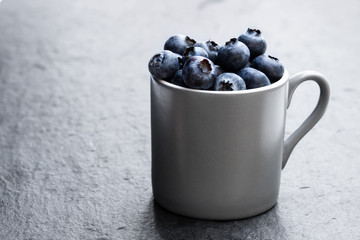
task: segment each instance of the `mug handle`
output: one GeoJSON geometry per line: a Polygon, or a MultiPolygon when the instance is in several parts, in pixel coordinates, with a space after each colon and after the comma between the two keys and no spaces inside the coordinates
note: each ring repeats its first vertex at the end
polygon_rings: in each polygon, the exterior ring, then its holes
{"type": "Polygon", "coordinates": [[[311,80],[315,81],[319,86],[320,90],[320,94],[318,102],[315,108],[312,112],[302,124],[285,140],[284,145],[282,165],[282,170],[286,164],[291,153],[296,145],[314,126],[321,118],[325,112],[329,101],[330,93],[330,87],[328,82],[323,75],[317,72],[313,71],[303,71],[292,76],[289,80],[288,97],[288,101],[287,108],[289,107],[293,94],[297,87],[302,83],[306,81],[311,80]]]}

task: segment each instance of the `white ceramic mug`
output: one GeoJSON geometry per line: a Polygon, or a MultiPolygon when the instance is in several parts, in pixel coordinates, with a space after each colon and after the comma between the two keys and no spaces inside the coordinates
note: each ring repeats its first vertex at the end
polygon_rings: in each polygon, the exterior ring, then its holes
{"type": "Polygon", "coordinates": [[[151,119],[152,141],[152,182],[154,198],[160,205],[175,213],[196,218],[219,220],[241,219],[257,215],[266,211],[276,204],[279,192],[281,172],[285,165],[293,149],[300,139],[320,120],[326,109],[329,100],[330,90],[327,80],[319,73],[312,71],[305,71],[290,77],[286,70],[284,76],[278,81],[268,86],[249,90],[226,92],[203,90],[195,90],[177,86],[162,80],[151,78],[151,119]],[[320,95],[318,104],[311,114],[288,139],[284,141],[286,112],[293,94],[298,85],[307,80],[314,80],[320,86],[320,95]]]}

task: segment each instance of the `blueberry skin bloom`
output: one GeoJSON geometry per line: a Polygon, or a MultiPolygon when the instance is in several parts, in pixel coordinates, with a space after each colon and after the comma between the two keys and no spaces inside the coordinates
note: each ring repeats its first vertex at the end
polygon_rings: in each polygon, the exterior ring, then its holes
{"type": "Polygon", "coordinates": [[[199,47],[190,47],[186,49],[183,55],[183,56],[182,60],[184,64],[190,57],[197,56],[202,56],[208,58],[208,54],[207,53],[203,48],[199,47]]]}
{"type": "Polygon", "coordinates": [[[167,80],[171,78],[181,66],[181,56],[177,54],[167,50],[164,50],[154,55],[150,60],[148,64],[148,68],[151,74],[156,78],[163,79],[167,80]]]}
{"type": "Polygon", "coordinates": [[[216,79],[215,85],[214,88],[215,91],[230,91],[245,90],[246,88],[246,84],[244,80],[238,75],[234,73],[222,73],[224,74],[220,74],[216,79]]]}
{"type": "Polygon", "coordinates": [[[238,75],[245,81],[247,89],[252,89],[261,87],[266,86],[271,84],[269,80],[265,74],[258,70],[250,67],[246,67],[239,71],[238,75]]]}
{"type": "Polygon", "coordinates": [[[194,44],[194,46],[203,48],[207,53],[208,54],[208,58],[213,62],[215,62],[218,54],[218,50],[219,48],[218,44],[213,41],[210,41],[209,39],[209,41],[197,43],[194,44]]]}
{"type": "Polygon", "coordinates": [[[214,85],[216,78],[216,73],[215,66],[212,61],[207,58],[199,56],[195,56],[190,58],[184,65],[182,75],[183,75],[183,79],[186,85],[191,88],[196,89],[200,89],[204,90],[209,89],[214,85]]]}
{"type": "Polygon", "coordinates": [[[261,34],[261,31],[256,29],[252,29],[248,28],[246,32],[243,34],[239,36],[238,40],[242,42],[249,48],[250,52],[250,59],[253,59],[258,56],[265,53],[267,46],[266,42],[261,34]]]}
{"type": "Polygon", "coordinates": [[[177,53],[181,55],[184,53],[187,48],[192,46],[197,42],[187,36],[179,34],[180,35],[175,35],[170,37],[165,43],[164,46],[164,50],[169,50],[175,53],[177,53]]]}
{"type": "Polygon", "coordinates": [[[248,48],[244,43],[240,42],[235,38],[233,38],[224,45],[219,48],[218,54],[217,58],[216,63],[228,71],[236,73],[237,72],[242,68],[246,66],[249,60],[250,54],[250,52],[248,48]]]}
{"type": "Polygon", "coordinates": [[[260,55],[253,60],[251,66],[252,67],[264,73],[269,79],[271,83],[273,83],[279,80],[283,76],[284,72],[284,68],[282,64],[280,63],[278,59],[269,55],[260,55]]]}

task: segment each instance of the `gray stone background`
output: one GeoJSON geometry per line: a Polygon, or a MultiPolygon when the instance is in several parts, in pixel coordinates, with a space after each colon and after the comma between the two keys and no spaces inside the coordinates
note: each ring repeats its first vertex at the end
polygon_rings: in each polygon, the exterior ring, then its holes
{"type": "MultiPolygon", "coordinates": [[[[360,76],[360,2],[356,0],[335,1],[315,0],[279,1],[251,0],[204,0],[164,1],[126,0],[122,1],[68,0],[55,1],[45,0],[3,0],[0,4],[0,239],[231,239],[360,239],[360,112],[359,108],[360,76]],[[173,34],[184,33],[199,41],[211,39],[221,44],[245,31],[249,27],[261,29],[268,43],[268,53],[279,58],[291,74],[304,70],[315,70],[324,74],[329,80],[332,90],[328,111],[318,125],[298,144],[282,174],[280,195],[276,207],[264,214],[253,218],[236,221],[206,221],[177,216],[159,207],[152,199],[150,164],[150,107],[148,59],[162,48],[165,40],[173,34]]],[[[290,134],[305,118],[316,104],[319,90],[315,84],[305,83],[297,90],[288,113],[286,135],[290,134]]]]}

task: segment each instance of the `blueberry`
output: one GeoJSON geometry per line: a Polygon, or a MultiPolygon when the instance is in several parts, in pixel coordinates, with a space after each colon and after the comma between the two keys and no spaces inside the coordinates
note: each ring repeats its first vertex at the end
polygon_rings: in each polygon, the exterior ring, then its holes
{"type": "Polygon", "coordinates": [[[183,54],[183,58],[182,59],[184,64],[190,57],[197,56],[202,56],[208,58],[208,54],[207,53],[203,48],[199,47],[188,47],[183,54]]]}
{"type": "Polygon", "coordinates": [[[170,82],[174,84],[179,86],[186,87],[186,86],[183,80],[182,73],[182,69],[179,69],[173,76],[170,80],[170,82]]]}
{"type": "Polygon", "coordinates": [[[250,89],[257,88],[265,86],[270,85],[270,82],[267,76],[262,72],[256,69],[249,67],[245,67],[239,71],[238,75],[245,81],[247,89],[250,89]]]}
{"type": "Polygon", "coordinates": [[[248,28],[246,32],[243,34],[239,36],[238,40],[242,42],[249,48],[250,52],[250,59],[253,59],[258,56],[265,53],[267,46],[267,45],[262,35],[261,36],[261,31],[256,29],[252,29],[248,28]]]}
{"type": "Polygon", "coordinates": [[[203,90],[211,88],[215,82],[216,78],[216,73],[215,66],[212,61],[207,58],[200,56],[195,56],[188,59],[183,68],[183,79],[186,85],[191,88],[198,89],[203,89],[203,90]]]}
{"type": "Polygon", "coordinates": [[[215,62],[218,54],[218,50],[219,48],[218,44],[213,41],[209,41],[211,40],[204,42],[195,43],[194,46],[203,48],[207,53],[208,54],[208,58],[212,61],[215,62]]]}
{"type": "Polygon", "coordinates": [[[280,63],[278,59],[269,55],[261,55],[257,57],[252,61],[251,67],[255,68],[264,73],[269,79],[271,83],[273,83],[277,81],[283,76],[284,72],[284,68],[282,64],[280,63]]]}
{"type": "Polygon", "coordinates": [[[222,73],[224,74],[220,74],[216,79],[214,90],[219,91],[231,91],[244,90],[246,89],[246,85],[244,80],[238,75],[234,73],[222,73]]]}
{"type": "Polygon", "coordinates": [[[235,38],[233,38],[224,45],[219,48],[218,55],[216,61],[216,63],[222,67],[226,70],[232,72],[238,72],[241,68],[245,67],[249,60],[250,54],[250,52],[248,48],[244,43],[240,42],[235,38]]]}
{"type": "Polygon", "coordinates": [[[181,64],[181,57],[180,55],[167,50],[164,50],[154,55],[150,60],[148,64],[148,68],[150,72],[155,78],[164,79],[166,80],[172,77],[179,68],[180,68],[181,64]]]}
{"type": "Polygon", "coordinates": [[[171,36],[165,43],[164,46],[164,50],[169,50],[175,53],[177,53],[181,55],[185,52],[186,48],[193,46],[196,42],[196,41],[192,39],[187,36],[183,35],[173,35],[175,36],[171,36]]]}
{"type": "Polygon", "coordinates": [[[221,74],[226,72],[221,66],[217,65],[215,65],[215,68],[217,76],[219,76],[221,74]]]}

